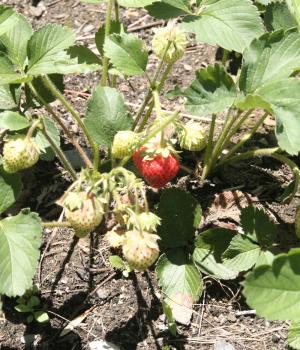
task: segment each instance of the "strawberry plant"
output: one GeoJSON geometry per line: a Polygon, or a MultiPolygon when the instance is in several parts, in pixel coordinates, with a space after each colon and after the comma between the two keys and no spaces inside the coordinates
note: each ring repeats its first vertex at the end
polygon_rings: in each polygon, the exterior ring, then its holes
{"type": "MultiPolygon", "coordinates": [[[[75,243],[94,232],[100,235],[108,230],[102,238],[126,260],[113,256],[110,260],[113,266],[122,270],[126,278],[133,270],[144,271],[156,263],[155,271],[164,296],[163,304],[171,333],[176,334],[175,320],[188,325],[192,314],[192,306],[201,297],[203,290],[203,274],[219,279],[233,279],[249,270],[243,285],[248,304],[256,309],[259,314],[270,319],[291,320],[290,345],[300,350],[297,300],[300,288],[298,280],[300,250],[294,249],[281,255],[276,248],[277,227],[263,211],[250,206],[241,210],[241,231],[213,227],[205,230],[201,229],[202,210],[197,200],[187,192],[173,187],[162,190],[157,208],[147,200],[148,188],[161,190],[185,171],[204,182],[228,165],[255,157],[270,157],[288,166],[294,177],[281,196],[282,201],[291,201],[298,190],[300,170],[292,158],[300,152],[300,98],[300,83],[297,75],[300,59],[299,6],[296,0],[284,2],[240,0],[107,0],[106,19],[95,34],[96,53],[84,46],[76,44],[74,33],[70,28],[55,24],[47,24],[34,31],[26,18],[7,7],[0,5],[0,119],[2,150],[0,173],[0,295],[22,296],[32,285],[39,259],[43,228],[66,227],[74,231],[75,243]],[[43,222],[37,213],[25,208],[15,215],[10,215],[8,210],[14,205],[22,191],[22,171],[39,165],[39,160],[52,161],[56,156],[72,183],[57,201],[64,214],[63,222],[43,222]],[[210,65],[195,72],[195,79],[188,87],[177,86],[165,95],[170,98],[184,100],[184,106],[178,106],[170,113],[164,109],[161,101],[167,79],[171,76],[173,65],[184,56],[188,46],[194,39],[242,55],[242,64],[236,77],[232,77],[223,64],[210,65]],[[119,16],[120,7],[145,8],[152,17],[169,21],[166,25],[156,30],[151,42],[151,48],[158,62],[153,77],[148,68],[149,48],[139,36],[128,33],[119,16]],[[100,80],[88,101],[84,119],[64,95],[64,75],[96,73],[100,80]],[[145,77],[148,90],[136,113],[130,112],[117,84],[134,76],[145,77]],[[275,120],[275,144],[267,148],[253,148],[248,142],[269,117],[275,120]],[[85,148],[77,139],[62,116],[52,105],[57,100],[78,125],[85,139],[85,148]],[[83,165],[77,172],[60,145],[61,135],[78,153],[83,165]],[[231,142],[254,114],[257,120],[237,142],[231,142]],[[200,117],[211,117],[208,133],[196,120],[200,117]],[[187,123],[181,116],[183,109],[196,119],[187,123]],[[192,151],[193,159],[188,165],[182,154],[192,151]],[[114,226],[106,230],[107,217],[113,218],[114,226]],[[224,122],[221,130],[216,127],[219,120],[224,122]],[[270,293],[273,297],[273,304],[269,303],[270,293]]],[[[35,314],[36,299],[19,300],[19,310],[35,314]]],[[[85,3],[101,4],[102,0],[84,0],[85,3]]],[[[299,237],[299,210],[296,222],[296,232],[299,237]]]]}

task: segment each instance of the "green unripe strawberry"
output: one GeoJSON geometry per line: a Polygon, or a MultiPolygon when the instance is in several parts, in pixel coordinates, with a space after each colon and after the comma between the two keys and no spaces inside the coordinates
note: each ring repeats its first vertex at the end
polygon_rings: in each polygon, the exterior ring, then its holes
{"type": "Polygon", "coordinates": [[[156,232],[158,224],[159,226],[161,221],[161,220],[158,216],[153,213],[149,212],[143,212],[139,214],[137,214],[133,213],[129,218],[127,222],[127,226],[128,228],[132,228],[144,230],[148,232],[156,232]]]}
{"type": "Polygon", "coordinates": [[[67,219],[75,231],[76,236],[80,237],[80,238],[85,236],[89,233],[93,231],[99,226],[102,221],[103,217],[103,207],[99,199],[92,194],[89,195],[85,192],[81,192],[77,193],[73,192],[70,192],[65,199],[63,203],[65,210],[65,215],[67,219]]]}
{"type": "Polygon", "coordinates": [[[159,236],[145,232],[141,232],[137,230],[128,231],[125,235],[125,241],[123,244],[123,254],[125,258],[131,267],[137,270],[142,271],[146,270],[149,267],[156,261],[159,255],[159,248],[157,242],[159,236]]]}
{"type": "Polygon", "coordinates": [[[115,136],[113,141],[112,150],[112,156],[117,159],[122,159],[126,157],[126,156],[130,156],[132,152],[134,147],[137,143],[139,139],[137,134],[135,132],[131,131],[119,131],[115,136]]]}
{"type": "Polygon", "coordinates": [[[299,239],[300,237],[300,206],[298,206],[296,213],[295,222],[295,227],[296,235],[299,239]]]}
{"type": "Polygon", "coordinates": [[[37,163],[39,159],[39,150],[34,140],[32,139],[28,139],[23,135],[19,135],[9,139],[4,143],[3,152],[3,166],[4,170],[8,173],[15,173],[21,170],[26,169],[31,167],[37,163]]]}
{"type": "Polygon", "coordinates": [[[205,132],[203,128],[197,123],[192,122],[186,124],[179,133],[179,140],[181,148],[191,151],[199,151],[203,150],[206,146],[207,142],[205,132]]]}
{"type": "Polygon", "coordinates": [[[158,57],[166,63],[171,64],[177,61],[183,56],[188,42],[185,33],[178,28],[173,25],[174,24],[170,24],[166,27],[157,30],[153,38],[152,45],[153,50],[157,57],[158,57]],[[169,48],[167,48],[169,44],[169,48]]]}

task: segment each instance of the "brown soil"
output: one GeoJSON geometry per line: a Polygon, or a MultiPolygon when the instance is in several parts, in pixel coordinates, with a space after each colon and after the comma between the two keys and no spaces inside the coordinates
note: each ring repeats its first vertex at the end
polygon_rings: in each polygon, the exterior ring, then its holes
{"type": "MultiPolygon", "coordinates": [[[[127,279],[111,268],[107,259],[112,253],[99,234],[93,236],[91,240],[82,240],[76,247],[72,231],[65,229],[44,231],[43,255],[35,281],[40,284],[42,302],[51,319],[50,324],[40,325],[36,323],[26,324],[26,317],[14,311],[15,300],[4,298],[4,316],[0,321],[0,339],[1,349],[89,349],[89,342],[102,339],[112,342],[124,350],[161,349],[163,345],[169,345],[171,349],[214,349],[217,342],[223,338],[237,350],[248,349],[287,349],[287,324],[278,322],[268,322],[248,312],[238,281],[222,283],[209,278],[205,278],[205,291],[198,305],[194,305],[192,322],[189,327],[178,325],[178,337],[172,337],[168,331],[160,302],[161,294],[153,272],[132,274],[127,279]],[[67,321],[85,313],[86,317],[81,324],[64,336],[59,336],[67,321]]],[[[288,183],[292,179],[289,170],[277,163],[268,159],[260,159],[226,168],[203,186],[195,179],[185,177],[178,182],[178,186],[184,186],[197,198],[204,208],[210,208],[215,195],[229,189],[237,189],[255,196],[259,202],[279,225],[281,242],[284,249],[295,243],[293,224],[295,208],[299,201],[297,197],[290,205],[279,204],[276,200],[281,191],[280,186],[288,183]]],[[[72,25],[80,41],[93,49],[91,36],[103,21],[106,8],[83,4],[76,0],[44,1],[45,10],[40,18],[35,17],[29,0],[2,0],[2,3],[10,5],[28,17],[35,28],[50,22],[72,25]]],[[[57,219],[60,213],[54,202],[64,191],[68,185],[68,179],[60,178],[60,168],[55,164],[44,163],[34,172],[25,173],[26,191],[17,207],[28,206],[37,211],[47,220],[57,219]]],[[[167,89],[175,85],[186,86],[193,78],[193,71],[215,61],[216,49],[206,45],[197,45],[177,64],[169,81],[167,89]]],[[[96,73],[85,76],[70,76],[66,78],[66,89],[74,92],[67,94],[83,115],[85,110],[85,99],[75,93],[91,91],[100,79],[96,73]]],[[[120,88],[128,102],[138,104],[142,101],[146,88],[146,82],[139,77],[126,82],[122,80],[120,88]]],[[[270,129],[266,126],[260,129],[255,141],[259,145],[271,144],[275,141],[270,129]]],[[[128,9],[121,13],[127,25],[134,23],[147,13],[128,9]]],[[[138,30],[137,34],[148,41],[153,33],[153,28],[138,30]]],[[[80,133],[68,115],[64,114],[72,129],[81,140],[80,133]]],[[[154,68],[156,63],[155,58],[151,55],[149,67],[154,68]]],[[[155,201],[159,198],[159,193],[150,193],[155,201]]],[[[137,25],[153,22],[150,17],[137,25]]],[[[172,103],[166,102],[165,107],[172,108],[172,103]]],[[[231,222],[230,217],[222,221],[227,224],[231,222]]]]}

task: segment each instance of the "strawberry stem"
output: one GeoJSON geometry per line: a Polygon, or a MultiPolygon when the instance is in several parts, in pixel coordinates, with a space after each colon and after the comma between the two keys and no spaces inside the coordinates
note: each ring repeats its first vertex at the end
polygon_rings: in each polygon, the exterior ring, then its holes
{"type": "Polygon", "coordinates": [[[39,119],[35,121],[34,121],[30,128],[29,129],[26,136],[26,140],[29,141],[32,137],[33,133],[35,130],[40,124],[40,119],[39,119]]]}

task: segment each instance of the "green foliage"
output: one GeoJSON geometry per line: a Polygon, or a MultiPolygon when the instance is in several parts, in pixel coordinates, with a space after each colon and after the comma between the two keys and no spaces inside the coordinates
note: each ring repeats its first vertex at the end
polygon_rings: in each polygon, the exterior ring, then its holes
{"type": "Polygon", "coordinates": [[[113,139],[116,133],[121,130],[127,130],[131,128],[132,124],[132,118],[125,104],[122,96],[115,89],[107,87],[102,87],[98,86],[95,90],[90,100],[89,101],[86,115],[85,124],[91,134],[93,139],[97,144],[109,147],[112,145],[113,139]]]}
{"type": "Polygon", "coordinates": [[[300,265],[300,249],[295,249],[286,254],[282,254],[276,257],[271,265],[263,265],[257,268],[246,276],[246,280],[243,284],[244,288],[243,294],[245,295],[248,305],[256,310],[259,315],[270,320],[285,320],[298,321],[300,312],[298,304],[300,287],[299,285],[300,265]]]}
{"type": "Polygon", "coordinates": [[[132,34],[112,34],[107,37],[105,41],[104,48],[105,54],[119,71],[125,75],[140,75],[145,72],[148,60],[148,54],[144,42],[137,37],[132,34]]]}
{"type": "Polygon", "coordinates": [[[32,281],[38,261],[39,255],[40,255],[39,250],[41,243],[41,236],[42,232],[41,221],[36,213],[32,213],[28,210],[24,210],[17,215],[1,220],[0,235],[0,278],[1,282],[0,287],[0,294],[5,294],[9,296],[21,296],[26,290],[32,286],[32,281]]]}
{"type": "Polygon", "coordinates": [[[290,326],[288,332],[288,343],[291,348],[298,350],[300,349],[300,322],[293,322],[290,326]]]}
{"type": "MultiPolygon", "coordinates": [[[[95,40],[96,46],[101,56],[104,56],[104,52],[105,32],[105,25],[102,25],[98,30],[95,35],[95,40]]],[[[112,21],[111,24],[110,30],[110,34],[120,34],[123,29],[121,23],[117,21],[112,21]]]]}
{"type": "Polygon", "coordinates": [[[46,311],[40,310],[42,306],[40,298],[38,296],[39,288],[37,285],[33,285],[33,287],[25,292],[25,294],[17,299],[17,305],[15,306],[15,310],[21,313],[29,313],[29,316],[27,316],[27,322],[30,323],[34,320],[35,320],[39,323],[44,323],[49,321],[49,317],[46,311]]]}
{"type": "Polygon", "coordinates": [[[20,193],[22,188],[22,184],[21,179],[19,174],[8,174],[1,170],[0,175],[0,214],[2,214],[6,210],[13,204],[14,204],[18,197],[20,193]]]}
{"type": "Polygon", "coordinates": [[[264,20],[267,30],[270,32],[282,29],[287,29],[295,27],[297,27],[297,22],[294,17],[291,13],[286,3],[274,2],[276,3],[271,3],[267,6],[264,18],[264,20]]]}
{"type": "MultiPolygon", "coordinates": [[[[173,311],[173,317],[174,315],[174,311],[177,312],[178,308],[183,307],[191,308],[194,302],[198,300],[202,293],[202,285],[201,276],[196,267],[182,249],[174,249],[163,255],[160,258],[157,264],[156,271],[159,282],[167,302],[171,307],[173,311]]],[[[180,309],[181,312],[185,310],[180,309]]]]}
{"type": "Polygon", "coordinates": [[[161,244],[166,247],[171,248],[188,245],[188,243],[192,241],[195,233],[195,229],[199,226],[201,219],[201,208],[196,200],[188,193],[178,189],[166,189],[162,194],[158,208],[158,216],[162,219],[158,232],[161,238],[161,244]]]}
{"type": "Polygon", "coordinates": [[[181,95],[187,98],[186,107],[187,111],[196,115],[208,115],[212,113],[216,113],[222,111],[226,108],[232,106],[235,100],[237,93],[237,88],[230,75],[226,72],[224,68],[216,64],[216,65],[207,67],[196,72],[196,79],[187,90],[183,93],[181,95]]]}
{"type": "Polygon", "coordinates": [[[193,259],[201,271],[202,272],[220,279],[233,279],[237,277],[238,271],[231,269],[225,265],[222,261],[222,255],[228,247],[231,241],[236,234],[234,231],[223,229],[210,229],[200,233],[197,237],[195,241],[195,248],[193,254],[193,259]]]}
{"type": "Polygon", "coordinates": [[[4,34],[8,31],[10,30],[17,24],[18,20],[18,16],[12,9],[2,5],[0,5],[0,36],[4,34]]]}
{"type": "Polygon", "coordinates": [[[263,32],[263,26],[257,10],[250,0],[221,0],[219,1],[209,2],[203,8],[198,15],[188,16],[183,19],[183,28],[188,31],[196,34],[196,39],[201,42],[205,42],[212,45],[217,45],[229,50],[233,50],[242,53],[255,37],[260,36],[263,32]]]}
{"type": "Polygon", "coordinates": [[[7,111],[0,113],[0,128],[11,131],[16,131],[24,129],[29,127],[29,123],[27,119],[19,114],[20,113],[10,111],[7,111]]]}
{"type": "Polygon", "coordinates": [[[17,21],[16,25],[6,32],[4,35],[0,36],[0,40],[6,48],[5,53],[12,63],[16,64],[21,71],[24,67],[27,56],[27,45],[28,41],[33,33],[31,25],[25,17],[19,14],[17,16],[17,21]]]}
{"type": "Polygon", "coordinates": [[[16,93],[15,86],[4,85],[0,85],[0,110],[9,110],[13,109],[17,107],[17,99],[16,93]]]}

